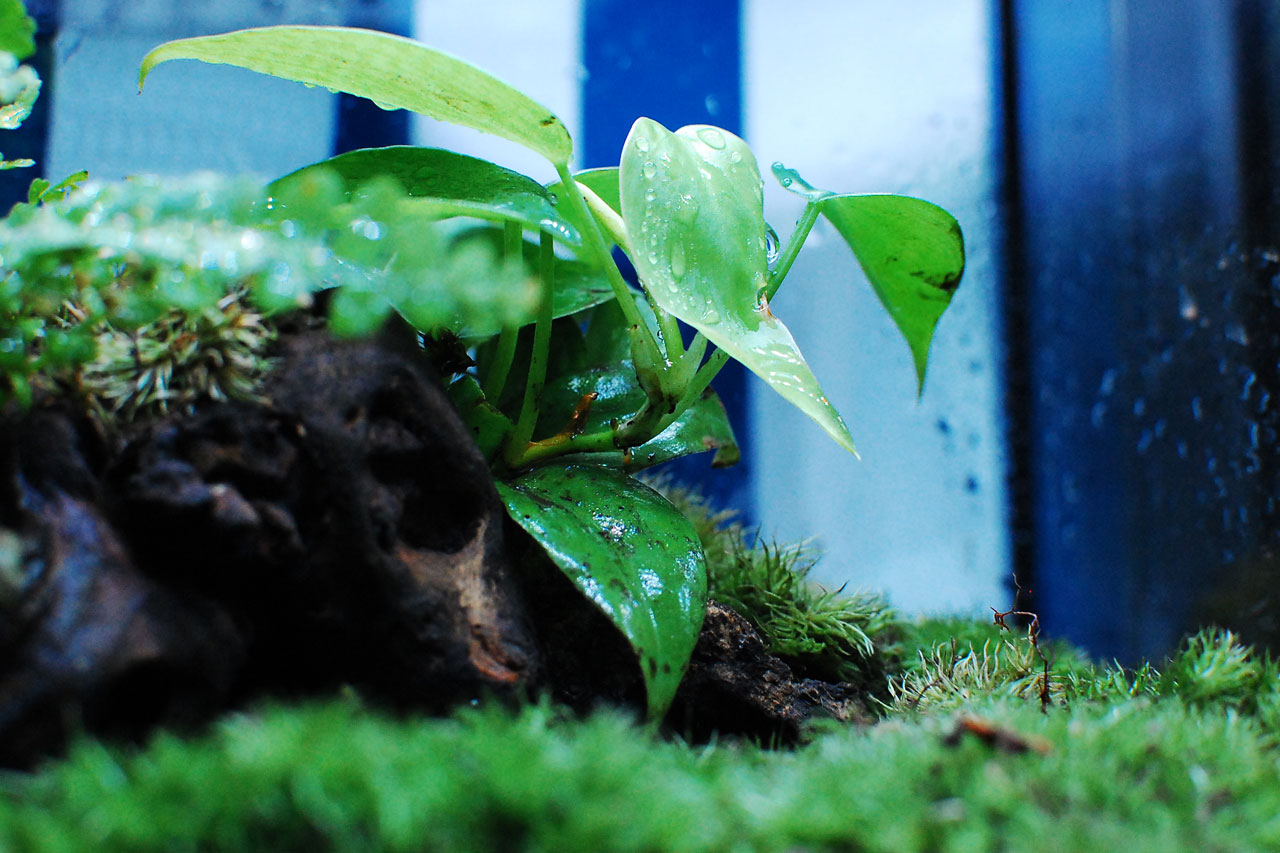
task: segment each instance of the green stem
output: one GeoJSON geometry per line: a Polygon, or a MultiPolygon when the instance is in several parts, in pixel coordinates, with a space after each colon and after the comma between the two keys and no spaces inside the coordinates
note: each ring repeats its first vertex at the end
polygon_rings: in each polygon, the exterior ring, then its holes
{"type": "Polygon", "coordinates": [[[656,340],[648,329],[635,304],[630,290],[613,260],[598,226],[568,168],[567,163],[556,163],[555,167],[562,183],[565,195],[579,220],[584,223],[583,246],[592,262],[604,269],[609,283],[629,325],[639,327],[655,361],[662,361],[662,352],[656,340]]]}
{"type": "Polygon", "coordinates": [[[778,289],[788,273],[817,219],[820,211],[818,203],[812,200],[807,204],[771,274],[765,291],[767,299],[772,300],[778,289]]]}
{"type": "Polygon", "coordinates": [[[717,374],[729,361],[730,357],[724,350],[716,349],[698,371],[673,411],[661,419],[655,428],[654,435],[658,435],[666,429],[690,407],[699,400],[717,374]]]}
{"type": "Polygon", "coordinates": [[[545,381],[553,319],[552,299],[554,270],[554,242],[550,235],[543,231],[540,236],[539,267],[539,278],[541,289],[541,300],[535,328],[528,379],[519,417],[515,429],[508,438],[506,455],[509,462],[522,454],[525,447],[529,444],[536,427],[545,381]]]}
{"type": "Polygon", "coordinates": [[[502,330],[491,360],[487,366],[481,384],[485,397],[496,404],[505,388],[513,364],[519,336],[517,328],[507,327],[502,330]]]}
{"type": "MultiPolygon", "coordinates": [[[[518,339],[518,327],[504,327],[502,331],[492,358],[485,371],[481,384],[486,398],[496,402],[504,389],[513,363],[518,339]]],[[[514,263],[524,264],[523,251],[523,229],[518,222],[508,222],[505,224],[503,253],[504,261],[509,264],[514,263]]]]}

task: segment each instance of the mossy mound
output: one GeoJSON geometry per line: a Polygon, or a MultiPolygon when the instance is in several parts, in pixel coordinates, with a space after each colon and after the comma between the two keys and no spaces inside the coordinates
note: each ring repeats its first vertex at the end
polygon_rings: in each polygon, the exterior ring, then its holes
{"type": "MultiPolygon", "coordinates": [[[[482,706],[446,719],[390,718],[349,697],[305,706],[271,706],[226,718],[202,736],[187,741],[164,733],[140,750],[85,741],[35,775],[7,775],[0,784],[0,849],[25,850],[966,850],[1260,850],[1280,847],[1280,696],[1275,665],[1219,631],[1194,637],[1165,667],[1131,671],[1071,662],[1045,709],[1034,692],[1000,689],[1021,671],[996,665],[968,640],[952,675],[953,686],[980,671],[964,688],[909,708],[899,702],[875,727],[823,729],[797,750],[772,751],[741,742],[692,747],[607,711],[580,720],[540,703],[514,711],[482,706]]],[[[919,650],[926,662],[950,642],[919,650]]],[[[1020,639],[1001,646],[1012,656],[1020,639]]]]}

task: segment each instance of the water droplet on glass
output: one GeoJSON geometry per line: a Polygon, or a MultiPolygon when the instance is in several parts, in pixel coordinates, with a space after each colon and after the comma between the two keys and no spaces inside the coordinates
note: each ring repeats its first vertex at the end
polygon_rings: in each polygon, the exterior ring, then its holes
{"type": "Polygon", "coordinates": [[[652,180],[657,175],[657,166],[651,161],[646,161],[642,167],[642,172],[645,178],[652,180]]]}
{"type": "Polygon", "coordinates": [[[671,269],[673,276],[677,279],[681,279],[685,275],[686,269],[686,259],[684,245],[678,241],[673,243],[671,250],[670,261],[671,269]]]}
{"type": "Polygon", "coordinates": [[[648,151],[650,146],[646,137],[637,137],[634,143],[637,150],[643,153],[648,151]]]}
{"type": "Polygon", "coordinates": [[[703,142],[713,149],[720,150],[724,149],[726,144],[724,136],[718,129],[707,127],[698,130],[697,135],[703,142]]]}

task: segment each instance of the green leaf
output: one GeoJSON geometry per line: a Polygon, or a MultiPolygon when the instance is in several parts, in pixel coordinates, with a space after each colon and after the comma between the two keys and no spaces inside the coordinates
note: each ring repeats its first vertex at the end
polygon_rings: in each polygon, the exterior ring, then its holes
{"type": "Polygon", "coordinates": [[[551,194],[537,182],[519,173],[484,160],[445,150],[410,146],[391,147],[351,151],[303,168],[278,179],[269,186],[272,192],[282,191],[304,180],[316,170],[330,169],[341,178],[347,196],[375,177],[394,178],[409,197],[427,203],[443,214],[469,216],[500,221],[514,221],[529,229],[541,230],[572,246],[582,245],[579,232],[554,206],[551,194]]]}
{"type": "Polygon", "coordinates": [[[852,249],[876,294],[911,347],[919,387],[922,391],[932,336],[938,321],[950,303],[965,268],[964,240],[959,224],[946,210],[920,199],[894,195],[830,195],[818,202],[821,213],[829,219],[852,249]]]}
{"type": "Polygon", "coordinates": [[[446,392],[451,402],[471,431],[478,447],[487,459],[494,459],[504,439],[513,429],[513,423],[487,401],[478,381],[471,375],[464,374],[449,386],[446,392]]]}
{"type": "MultiPolygon", "coordinates": [[[[618,168],[614,167],[605,167],[582,171],[573,175],[574,181],[587,187],[616,212],[620,213],[621,209],[618,168]]],[[[575,227],[580,232],[589,225],[578,220],[571,206],[562,204],[561,212],[575,227]]],[[[563,199],[566,191],[562,182],[555,182],[547,186],[548,192],[558,200],[563,199]]]]}
{"type": "Polygon", "coordinates": [[[498,483],[498,489],[512,518],[537,541],[577,588],[620,629],[637,655],[647,690],[649,717],[659,719],[670,704],[686,668],[702,624],[706,603],[706,565],[698,536],[688,520],[661,495],[624,473],[599,466],[550,465],[538,468],[509,483],[498,483]]]}
{"type": "Polygon", "coordinates": [[[20,0],[0,0],[0,52],[5,52],[13,55],[15,59],[22,60],[35,52],[34,36],[36,29],[36,24],[33,18],[29,16],[20,0]]]}
{"type": "MultiPolygon", "coordinates": [[[[629,360],[624,360],[613,366],[603,366],[560,377],[549,383],[544,391],[544,418],[541,422],[554,429],[562,428],[578,403],[588,394],[597,394],[580,425],[582,433],[592,433],[608,429],[612,421],[624,419],[637,411],[646,400],[646,394],[637,382],[634,369],[629,360]]],[[[715,451],[712,467],[725,467],[736,463],[741,455],[723,403],[713,391],[709,390],[663,432],[623,456],[623,467],[631,471],[638,470],[691,454],[715,451]]]]}
{"type": "Polygon", "coordinates": [[[365,97],[388,109],[405,109],[502,137],[534,150],[556,165],[567,164],[573,152],[572,141],[563,123],[546,108],[491,75],[463,61],[410,39],[375,31],[337,27],[279,26],[236,31],[219,35],[171,41],[156,47],[143,60],[139,75],[139,90],[153,67],[173,59],[197,59],[206,62],[228,64],[275,76],[365,97]]]}
{"type": "Polygon", "coordinates": [[[659,306],[703,333],[711,341],[746,366],[825,429],[843,448],[856,452],[845,424],[825,396],[786,326],[772,314],[763,295],[768,273],[761,181],[755,159],[745,142],[727,131],[707,126],[690,126],[673,133],[656,122],[642,118],[634,124],[622,154],[620,173],[622,213],[634,255],[632,260],[643,283],[659,306]]]}
{"type": "MultiPolygon", "coordinates": [[[[613,291],[603,273],[598,268],[580,261],[557,257],[554,262],[554,275],[552,299],[552,316],[556,319],[572,315],[588,308],[614,300],[613,291]]],[[[456,238],[455,245],[462,245],[475,241],[488,245],[496,252],[500,252],[503,245],[502,229],[485,227],[467,231],[456,238]]],[[[497,334],[501,329],[492,324],[477,324],[466,329],[462,336],[470,338],[481,338],[497,334]]],[[[523,256],[527,267],[531,272],[537,269],[539,247],[537,243],[525,240],[523,247],[523,256]]]]}

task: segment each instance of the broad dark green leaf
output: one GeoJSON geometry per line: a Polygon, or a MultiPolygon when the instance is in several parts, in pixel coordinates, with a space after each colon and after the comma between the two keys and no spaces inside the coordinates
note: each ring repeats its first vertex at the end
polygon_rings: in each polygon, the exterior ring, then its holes
{"type": "MultiPolygon", "coordinates": [[[[554,278],[552,296],[552,312],[555,319],[575,314],[585,309],[611,301],[614,297],[613,291],[602,271],[591,265],[557,256],[554,263],[554,278]]],[[[503,240],[501,229],[485,227],[468,231],[456,237],[455,246],[473,241],[483,242],[497,252],[501,251],[503,240]]],[[[523,250],[524,260],[532,275],[538,268],[539,246],[531,241],[524,241],[523,250]]],[[[481,338],[496,334],[501,330],[491,325],[480,324],[466,329],[462,336],[470,338],[481,338]]]]}
{"type": "Polygon", "coordinates": [[[660,494],[622,472],[598,466],[550,465],[535,469],[509,483],[497,484],[510,516],[537,541],[577,588],[621,630],[637,655],[646,686],[650,718],[659,719],[670,704],[686,668],[702,624],[706,603],[706,564],[698,537],[688,520],[660,494]]]}
{"type": "Polygon", "coordinates": [[[271,75],[369,98],[384,108],[409,110],[512,140],[538,153],[555,164],[567,164],[573,152],[572,141],[563,123],[549,110],[493,76],[461,60],[407,38],[369,30],[336,27],[275,26],[168,42],[153,49],[142,61],[139,76],[140,91],[151,69],[168,60],[185,59],[232,65],[271,75]]]}
{"type": "Polygon", "coordinates": [[[772,314],[763,295],[768,276],[761,182],[755,159],[745,142],[727,131],[707,126],[690,126],[673,133],[649,118],[636,121],[625,145],[620,168],[622,213],[639,277],[658,305],[703,333],[713,343],[744,364],[826,430],[843,447],[856,453],[845,423],[826,398],[785,324],[772,314]]]}
{"type": "Polygon", "coordinates": [[[374,178],[389,177],[395,180],[410,197],[425,203],[442,214],[470,216],[485,219],[517,222],[526,228],[544,231],[571,246],[580,246],[581,238],[578,230],[560,215],[549,192],[533,179],[487,161],[446,150],[409,146],[391,147],[351,151],[300,169],[273,182],[269,188],[273,193],[283,191],[303,181],[316,170],[329,169],[340,177],[348,195],[374,178]]]}
{"type": "MultiPolygon", "coordinates": [[[[599,367],[556,379],[548,384],[544,392],[544,417],[540,422],[553,431],[564,427],[577,404],[588,394],[597,394],[581,425],[584,434],[607,429],[612,421],[623,419],[635,413],[645,401],[646,395],[639,385],[630,361],[624,359],[613,366],[599,367]]],[[[633,449],[621,460],[626,470],[639,470],[683,456],[714,450],[713,467],[725,467],[736,463],[741,455],[723,404],[713,391],[709,390],[664,431],[647,442],[633,449]]]]}
{"type": "Polygon", "coordinates": [[[923,386],[931,340],[938,320],[949,305],[965,268],[964,238],[957,222],[946,210],[920,199],[894,195],[829,195],[819,202],[820,212],[829,219],[852,249],[874,290],[910,346],[920,390],[923,386]]]}

